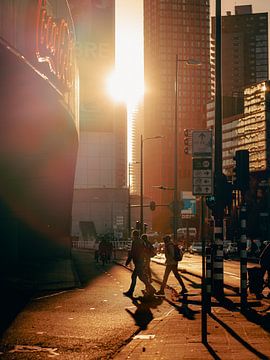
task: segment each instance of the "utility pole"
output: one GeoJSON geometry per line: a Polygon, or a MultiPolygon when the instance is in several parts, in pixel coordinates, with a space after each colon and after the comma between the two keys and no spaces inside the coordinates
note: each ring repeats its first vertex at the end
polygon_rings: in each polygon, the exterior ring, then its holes
{"type": "Polygon", "coordinates": [[[222,82],[221,59],[221,31],[222,27],[221,20],[222,22],[221,13],[221,0],[216,0],[216,17],[215,40],[215,147],[214,170],[214,192],[216,203],[214,214],[215,225],[214,226],[213,262],[213,292],[215,296],[220,298],[224,296],[223,261],[223,222],[224,210],[222,198],[222,119],[222,82]]]}

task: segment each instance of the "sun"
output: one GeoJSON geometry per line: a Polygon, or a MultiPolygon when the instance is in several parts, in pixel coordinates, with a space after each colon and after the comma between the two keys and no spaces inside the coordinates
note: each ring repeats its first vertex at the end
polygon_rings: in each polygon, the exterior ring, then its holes
{"type": "Polygon", "coordinates": [[[126,74],[125,71],[116,70],[108,76],[106,87],[107,88],[107,92],[114,101],[119,102],[125,102],[128,108],[136,106],[140,101],[143,97],[144,93],[144,84],[140,73],[133,72],[133,74],[129,74],[132,70],[126,74]]]}

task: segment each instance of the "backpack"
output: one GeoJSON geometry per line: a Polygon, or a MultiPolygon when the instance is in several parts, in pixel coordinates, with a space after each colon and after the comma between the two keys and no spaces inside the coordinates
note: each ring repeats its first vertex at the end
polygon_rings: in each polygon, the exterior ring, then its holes
{"type": "Polygon", "coordinates": [[[183,252],[178,246],[178,245],[173,244],[174,248],[174,260],[179,261],[181,261],[183,257],[183,252]]]}

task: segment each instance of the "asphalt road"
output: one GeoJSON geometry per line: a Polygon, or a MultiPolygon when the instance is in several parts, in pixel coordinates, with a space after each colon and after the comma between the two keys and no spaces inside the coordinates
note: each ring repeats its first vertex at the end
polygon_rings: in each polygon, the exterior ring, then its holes
{"type": "MultiPolygon", "coordinates": [[[[141,329],[146,328],[148,323],[154,319],[160,319],[170,311],[171,307],[168,303],[160,299],[148,303],[137,300],[132,302],[129,298],[123,296],[123,291],[128,290],[131,272],[123,267],[113,264],[109,264],[104,267],[100,264],[95,264],[92,254],[78,250],[75,254],[76,265],[82,284],[82,288],[66,291],[61,291],[34,297],[18,315],[5,333],[0,343],[0,359],[45,359],[56,356],[60,359],[106,359],[110,358],[141,329]]],[[[135,295],[140,296],[143,286],[139,283],[135,295]]]]}
{"type": "MultiPolygon", "coordinates": [[[[5,332],[0,342],[0,359],[46,359],[51,356],[60,359],[111,359],[136,334],[147,327],[150,322],[161,321],[173,310],[169,297],[165,300],[159,298],[151,302],[140,301],[141,291],[144,286],[138,281],[135,295],[138,299],[132,300],[123,296],[123,292],[129,288],[131,272],[123,266],[115,265],[114,263],[103,266],[95,263],[91,253],[77,250],[74,254],[75,264],[82,284],[81,288],[44,294],[36,294],[24,308],[18,310],[18,315],[5,332]]],[[[200,295],[201,256],[186,254],[180,264],[184,281],[189,291],[189,297],[200,295]],[[189,272],[197,274],[197,277],[189,274],[189,272]]],[[[225,261],[225,282],[231,282],[232,286],[239,287],[239,261],[225,261]]],[[[165,267],[152,262],[151,266],[154,278],[161,281],[165,267]]],[[[180,287],[174,277],[170,275],[168,285],[179,291],[180,287]]],[[[200,303],[197,303],[192,310],[200,311],[200,303]]],[[[159,283],[154,281],[154,286],[159,290],[159,283]]],[[[161,256],[160,261],[164,261],[161,256]]]]}

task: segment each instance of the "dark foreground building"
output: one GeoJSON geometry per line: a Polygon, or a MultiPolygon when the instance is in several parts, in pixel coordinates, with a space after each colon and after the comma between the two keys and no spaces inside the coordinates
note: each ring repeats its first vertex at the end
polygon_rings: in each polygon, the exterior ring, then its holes
{"type": "Polygon", "coordinates": [[[70,256],[70,238],[72,199],[78,140],[77,93],[77,73],[73,48],[75,43],[73,25],[67,1],[25,0],[10,1],[2,0],[0,4],[0,170],[0,231],[1,245],[0,258],[1,270],[15,269],[16,264],[42,259],[70,256]]]}

